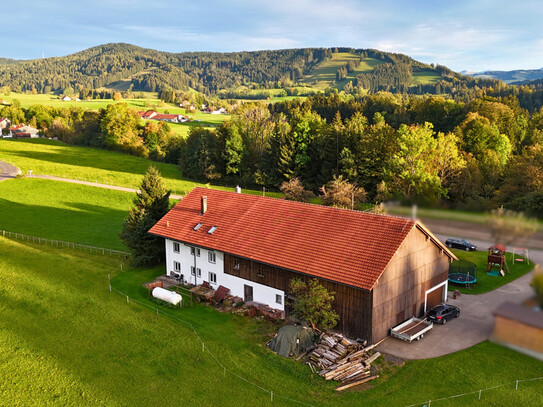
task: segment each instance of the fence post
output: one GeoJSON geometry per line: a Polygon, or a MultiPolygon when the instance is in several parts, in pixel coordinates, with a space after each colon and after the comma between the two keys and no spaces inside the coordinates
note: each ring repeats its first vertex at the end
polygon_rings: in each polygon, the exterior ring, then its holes
{"type": "Polygon", "coordinates": [[[518,384],[519,380],[516,380],[516,390],[518,390],[518,384]]]}
{"type": "Polygon", "coordinates": [[[271,402],[273,402],[273,391],[271,391],[271,402]]]}
{"type": "Polygon", "coordinates": [[[478,399],[480,400],[481,398],[481,394],[482,390],[479,390],[479,395],[478,399]]]}
{"type": "Polygon", "coordinates": [[[129,298],[127,294],[127,303],[129,303],[129,298]]]}
{"type": "Polygon", "coordinates": [[[109,284],[109,290],[111,293],[112,289],[111,284],[109,284]]]}
{"type": "Polygon", "coordinates": [[[206,351],[205,350],[205,345],[202,341],[202,352],[206,351]]]}

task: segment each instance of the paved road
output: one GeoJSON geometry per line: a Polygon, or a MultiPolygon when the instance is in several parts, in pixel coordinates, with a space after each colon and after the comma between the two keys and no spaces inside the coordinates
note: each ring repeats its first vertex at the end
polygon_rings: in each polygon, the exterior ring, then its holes
{"type": "MultiPolygon", "coordinates": [[[[521,303],[535,294],[529,285],[533,272],[528,274],[500,288],[488,293],[476,295],[461,294],[457,299],[452,299],[452,293],[448,293],[447,303],[457,305],[461,310],[461,316],[457,319],[452,320],[445,325],[434,324],[433,329],[427,333],[423,339],[417,342],[409,343],[390,337],[377,347],[379,351],[391,354],[406,359],[423,359],[437,357],[468,348],[489,338],[494,328],[494,320],[493,311],[502,303],[506,301],[521,303]]],[[[530,250],[530,258],[534,263],[543,265],[543,250],[530,250]]],[[[491,245],[489,240],[472,240],[478,247],[485,248],[491,245]]],[[[436,236],[443,241],[448,237],[458,237],[453,234],[441,235],[436,236]]]]}
{"type": "Polygon", "coordinates": [[[7,180],[5,179],[15,178],[20,172],[20,170],[16,167],[4,162],[0,161],[0,181],[7,180]]]}

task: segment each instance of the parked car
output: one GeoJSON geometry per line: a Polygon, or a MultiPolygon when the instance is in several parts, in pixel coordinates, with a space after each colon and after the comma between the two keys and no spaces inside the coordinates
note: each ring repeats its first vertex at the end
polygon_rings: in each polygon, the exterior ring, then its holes
{"type": "Polygon", "coordinates": [[[452,248],[460,249],[468,251],[476,251],[477,247],[473,244],[466,240],[453,238],[448,238],[445,243],[447,247],[452,248]]]}
{"type": "Polygon", "coordinates": [[[459,317],[460,313],[460,309],[456,306],[445,304],[441,304],[434,307],[427,312],[427,319],[431,321],[445,325],[449,319],[455,318],[459,317]]]}

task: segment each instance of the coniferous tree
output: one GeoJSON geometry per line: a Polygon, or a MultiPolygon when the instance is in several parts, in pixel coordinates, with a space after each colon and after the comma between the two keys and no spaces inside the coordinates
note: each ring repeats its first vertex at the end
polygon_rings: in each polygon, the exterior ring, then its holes
{"type": "Polygon", "coordinates": [[[154,166],[149,166],[142,182],[140,189],[133,201],[134,207],[130,209],[128,216],[125,220],[120,236],[121,239],[129,249],[132,254],[132,262],[134,266],[139,267],[146,266],[158,263],[164,260],[165,254],[164,242],[162,238],[152,235],[148,233],[149,229],[160,219],[166,214],[169,209],[169,200],[170,192],[164,187],[160,173],[154,166]]]}

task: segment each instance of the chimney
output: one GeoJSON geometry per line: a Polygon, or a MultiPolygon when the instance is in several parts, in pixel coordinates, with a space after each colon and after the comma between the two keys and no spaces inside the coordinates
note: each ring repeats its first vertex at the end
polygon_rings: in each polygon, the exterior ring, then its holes
{"type": "Polygon", "coordinates": [[[235,188],[235,192],[241,194],[241,189],[238,184],[235,188]]]}
{"type": "Polygon", "coordinates": [[[201,215],[205,214],[207,211],[207,196],[202,196],[201,199],[201,215]]]}

